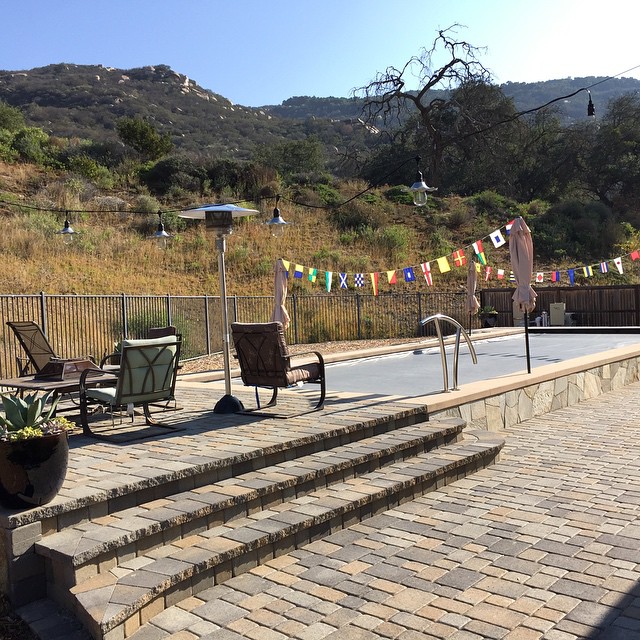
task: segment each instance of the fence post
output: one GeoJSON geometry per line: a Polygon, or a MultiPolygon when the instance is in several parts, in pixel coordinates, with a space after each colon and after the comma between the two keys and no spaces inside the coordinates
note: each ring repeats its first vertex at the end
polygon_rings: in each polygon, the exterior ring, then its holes
{"type": "Polygon", "coordinates": [[[48,332],[47,326],[46,307],[46,294],[41,290],[40,297],[40,308],[41,322],[42,330],[46,336],[48,332]]]}
{"type": "Polygon", "coordinates": [[[204,309],[206,345],[208,355],[211,354],[211,344],[210,329],[209,306],[209,299],[208,295],[204,295],[204,309]]]}
{"type": "Polygon", "coordinates": [[[298,328],[297,311],[297,294],[293,294],[292,298],[293,304],[293,310],[294,340],[294,344],[299,344],[298,328]]]}
{"type": "Polygon", "coordinates": [[[358,340],[362,339],[361,322],[361,313],[360,294],[356,294],[356,303],[357,325],[357,338],[358,340]]]}
{"type": "Polygon", "coordinates": [[[122,320],[123,332],[123,339],[128,339],[128,320],[127,309],[126,294],[122,292],[121,297],[122,304],[121,307],[122,320]]]}
{"type": "Polygon", "coordinates": [[[173,324],[172,319],[172,314],[171,295],[167,293],[166,300],[166,305],[167,321],[167,325],[171,325],[173,324]]]}

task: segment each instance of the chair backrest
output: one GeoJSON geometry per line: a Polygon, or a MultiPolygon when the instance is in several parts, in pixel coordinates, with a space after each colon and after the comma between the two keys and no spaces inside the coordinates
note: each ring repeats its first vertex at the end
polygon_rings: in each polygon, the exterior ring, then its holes
{"type": "Polygon", "coordinates": [[[173,336],[177,335],[177,331],[176,327],[172,325],[161,327],[155,327],[149,328],[147,334],[147,338],[155,338],[169,336],[173,336]]]}
{"type": "Polygon", "coordinates": [[[171,398],[174,394],[181,344],[181,338],[177,336],[167,336],[153,339],[127,340],[123,341],[116,393],[115,404],[120,405],[131,403],[149,402],[171,398]]]}
{"type": "Polygon", "coordinates": [[[25,352],[36,374],[40,371],[52,358],[58,357],[41,328],[38,324],[32,321],[8,321],[6,324],[12,329],[25,352]]]}
{"type": "Polygon", "coordinates": [[[241,371],[242,380],[246,385],[263,386],[287,386],[286,373],[289,368],[290,356],[281,322],[269,322],[267,323],[232,323],[231,328],[233,340],[241,371]]]}

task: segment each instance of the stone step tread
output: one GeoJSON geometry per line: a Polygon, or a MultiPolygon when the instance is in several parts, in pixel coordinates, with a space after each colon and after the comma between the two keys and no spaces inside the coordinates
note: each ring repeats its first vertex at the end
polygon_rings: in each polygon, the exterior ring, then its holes
{"type": "Polygon", "coordinates": [[[415,457],[311,493],[305,496],[280,504],[277,509],[272,509],[232,521],[182,540],[180,545],[167,545],[162,548],[162,557],[148,557],[129,571],[123,566],[103,574],[99,574],[71,588],[71,592],[81,607],[104,632],[121,624],[139,609],[163,593],[202,572],[266,545],[275,543],[296,533],[345,514],[376,499],[385,497],[421,481],[443,476],[448,472],[469,463],[497,455],[505,441],[490,434],[470,437],[465,442],[448,445],[436,453],[424,453],[415,457]]]}
{"type": "Polygon", "coordinates": [[[68,528],[45,537],[36,544],[37,552],[42,556],[69,558],[75,566],[79,566],[108,551],[173,527],[182,525],[254,498],[343,470],[408,448],[417,443],[454,435],[462,430],[464,423],[458,419],[451,418],[412,425],[346,444],[327,451],[322,451],[253,471],[206,486],[182,492],[68,528]]]}

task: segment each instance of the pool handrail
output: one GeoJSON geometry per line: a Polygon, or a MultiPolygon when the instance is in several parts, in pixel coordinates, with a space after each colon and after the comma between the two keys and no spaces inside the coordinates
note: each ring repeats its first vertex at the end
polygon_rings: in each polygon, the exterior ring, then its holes
{"type": "Polygon", "coordinates": [[[420,321],[421,326],[425,326],[430,323],[434,324],[439,343],[443,374],[444,386],[443,392],[447,393],[453,390],[458,390],[458,363],[459,355],[460,335],[463,335],[468,345],[473,360],[473,364],[477,364],[477,356],[471,340],[463,326],[455,319],[443,314],[438,313],[429,316],[420,321]],[[441,325],[441,321],[445,321],[456,327],[456,335],[454,351],[453,376],[453,388],[449,389],[448,371],[445,348],[441,325]]]}

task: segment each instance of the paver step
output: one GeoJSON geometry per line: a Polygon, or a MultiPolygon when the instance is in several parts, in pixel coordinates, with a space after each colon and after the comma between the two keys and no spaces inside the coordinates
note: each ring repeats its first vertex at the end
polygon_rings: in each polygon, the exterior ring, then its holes
{"type": "Polygon", "coordinates": [[[35,545],[37,553],[50,559],[51,569],[57,586],[69,587],[86,578],[115,567],[122,558],[147,552],[154,546],[172,543],[205,529],[300,495],[345,477],[371,470],[392,460],[413,455],[456,439],[465,424],[459,419],[446,419],[409,426],[344,445],[328,451],[322,451],[247,473],[204,487],[178,493],[169,497],[126,509],[114,514],[75,526],[45,537],[35,545]]]}
{"type": "Polygon", "coordinates": [[[107,572],[91,577],[69,590],[76,602],[75,613],[95,638],[127,638],[153,615],[189,596],[257,566],[261,561],[275,557],[460,478],[493,462],[504,442],[488,431],[465,435],[465,439],[362,474],[199,532],[141,555],[122,562],[107,572]]]}

